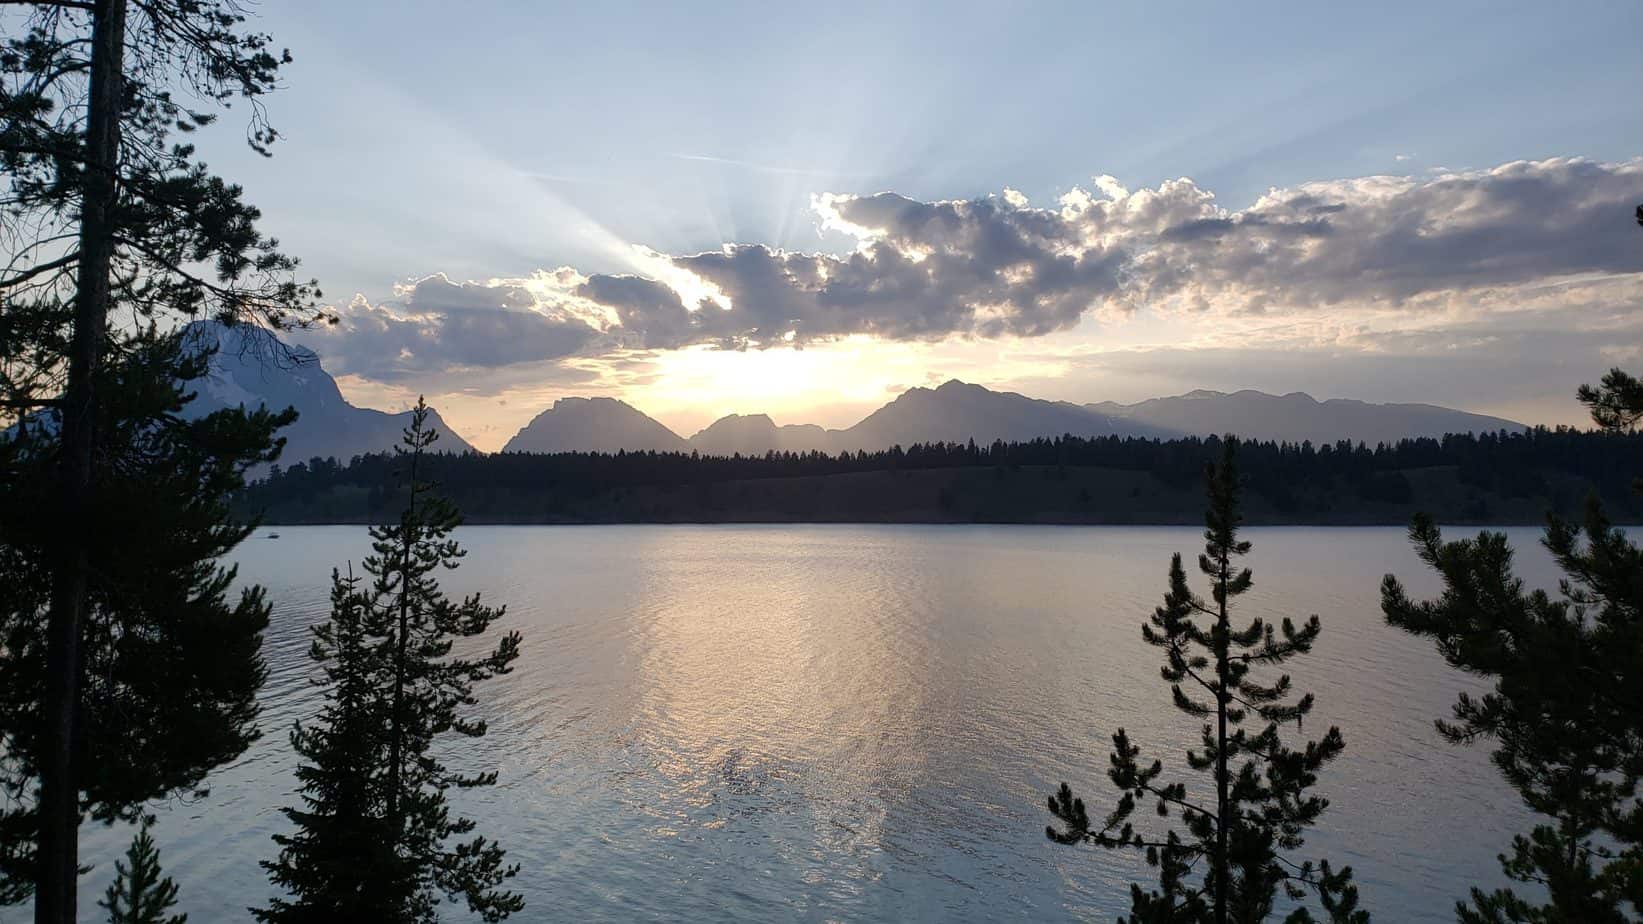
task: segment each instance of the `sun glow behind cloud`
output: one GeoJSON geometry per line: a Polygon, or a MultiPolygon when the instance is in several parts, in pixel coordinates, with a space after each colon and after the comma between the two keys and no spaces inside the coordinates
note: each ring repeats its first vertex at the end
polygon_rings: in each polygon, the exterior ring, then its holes
{"type": "Polygon", "coordinates": [[[855,422],[861,408],[878,406],[900,389],[923,383],[928,374],[922,351],[905,345],[879,343],[861,336],[819,348],[727,351],[703,347],[657,353],[652,360],[654,379],[630,390],[629,400],[687,434],[728,413],[767,413],[780,423],[816,423],[840,427],[855,422]]]}
{"type": "MultiPolygon", "coordinates": [[[[933,343],[896,343],[858,336],[808,348],[730,351],[701,347],[655,353],[647,360],[648,374],[624,388],[619,396],[687,436],[726,414],[769,414],[777,424],[812,423],[832,428],[848,427],[911,387],[933,387],[952,378],[1003,389],[1031,386],[1037,394],[1049,388],[1057,398],[1078,399],[1087,381],[1056,388],[1056,384],[1089,360],[1089,351],[1078,349],[1085,335],[1071,333],[1043,339],[959,339],[933,343]]],[[[1129,396],[1133,390],[1119,386],[1101,393],[1129,396]]],[[[1135,392],[1134,397],[1148,397],[1151,393],[1135,392]]]]}
{"type": "Polygon", "coordinates": [[[644,245],[628,245],[626,251],[617,254],[636,274],[654,279],[666,285],[676,293],[687,310],[698,310],[712,304],[723,310],[733,310],[733,303],[718,286],[696,274],[676,265],[670,257],[644,245]]]}

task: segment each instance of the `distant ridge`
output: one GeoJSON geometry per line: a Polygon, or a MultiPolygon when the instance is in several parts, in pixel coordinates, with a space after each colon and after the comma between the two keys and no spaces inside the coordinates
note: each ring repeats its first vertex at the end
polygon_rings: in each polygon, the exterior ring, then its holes
{"type": "Polygon", "coordinates": [[[569,397],[556,400],[552,407],[536,416],[503,447],[503,452],[526,452],[547,453],[573,451],[606,452],[627,451],[689,451],[688,443],[665,426],[622,401],[606,397],[585,398],[569,397]]]}
{"type": "Polygon", "coordinates": [[[1089,410],[1115,418],[1140,422],[1180,434],[1232,432],[1248,438],[1298,443],[1308,441],[1320,445],[1345,440],[1367,444],[1394,443],[1404,438],[1439,437],[1449,433],[1509,431],[1518,432],[1528,428],[1514,421],[1426,404],[1378,404],[1349,399],[1317,400],[1302,391],[1277,396],[1249,389],[1230,393],[1197,389],[1181,396],[1152,399],[1127,406],[1107,401],[1086,406],[1089,410]]]}
{"type": "Polygon", "coordinates": [[[871,451],[914,443],[1020,441],[1066,435],[1168,438],[1229,432],[1253,439],[1326,444],[1345,439],[1370,444],[1464,432],[1523,431],[1526,427],[1513,421],[1424,404],[1375,404],[1339,398],[1320,402],[1301,391],[1280,396],[1249,390],[1230,393],[1204,390],[1127,405],[1109,402],[1081,405],[1002,392],[952,379],[935,388],[910,388],[848,429],[826,429],[813,425],[777,425],[767,414],[726,415],[686,440],[632,406],[611,398],[565,398],[537,417],[507,444],[504,451],[543,452],[580,451],[694,451],[710,455],[762,455],[768,452],[871,451]]]}
{"type": "Polygon", "coordinates": [[[1115,435],[1126,436],[1167,436],[1146,422],[1120,420],[1074,404],[1037,399],[1010,392],[1000,392],[952,379],[933,389],[913,387],[851,428],[833,432],[837,449],[874,450],[897,444],[976,441],[985,445],[999,439],[1008,442],[1071,434],[1082,437],[1115,435]]]}
{"type": "Polygon", "coordinates": [[[1116,420],[1074,404],[1036,399],[952,380],[936,388],[913,387],[848,429],[824,429],[815,425],[776,425],[768,415],[727,415],[686,440],[625,402],[609,398],[563,398],[539,415],[506,444],[504,452],[627,451],[694,451],[710,455],[763,455],[768,452],[827,452],[874,450],[917,443],[1015,441],[1072,434],[1084,437],[1109,435],[1168,436],[1164,431],[1143,422],[1116,420]]]}
{"type": "Polygon", "coordinates": [[[814,451],[833,452],[835,443],[833,432],[816,425],[777,425],[766,414],[744,415],[732,414],[722,418],[692,436],[688,441],[692,449],[708,455],[761,455],[769,451],[804,453],[814,451]]]}
{"type": "MultiPolygon", "coordinates": [[[[217,348],[208,376],[189,384],[198,396],[189,406],[190,413],[203,414],[220,408],[265,406],[276,411],[293,406],[299,413],[298,421],[278,433],[287,440],[279,462],[285,466],[315,458],[335,458],[344,463],[356,455],[388,451],[399,442],[402,430],[410,424],[410,412],[390,413],[351,405],[311,350],[286,344],[267,330],[247,325],[226,326],[214,321],[195,321],[186,328],[183,336],[198,349],[217,348]]],[[[445,423],[432,408],[429,419],[439,432],[436,450],[455,453],[476,451],[445,423]]]]}

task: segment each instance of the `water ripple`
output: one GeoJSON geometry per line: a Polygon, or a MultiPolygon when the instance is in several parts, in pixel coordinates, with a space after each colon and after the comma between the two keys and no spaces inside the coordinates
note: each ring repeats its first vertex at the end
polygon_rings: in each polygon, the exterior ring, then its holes
{"type": "MultiPolygon", "coordinates": [[[[517,669],[480,692],[491,735],[461,748],[462,757],[500,770],[498,787],[459,795],[459,807],[508,848],[533,920],[573,913],[581,921],[1043,921],[1108,919],[1127,905],[1128,882],[1146,874],[1136,858],[1054,847],[1043,839],[1042,795],[1064,779],[1104,806],[1107,739],[1118,726],[1173,766],[1198,732],[1174,713],[1137,626],[1160,600],[1170,552],[1197,550],[1196,528],[760,527],[464,528],[470,555],[446,585],[452,594],[481,590],[525,636],[517,669]]],[[[1440,921],[1468,885],[1499,882],[1493,858],[1526,816],[1487,764],[1486,751],[1445,746],[1430,725],[1468,682],[1448,671],[1428,647],[1384,626],[1376,604],[1380,575],[1396,570],[1417,594],[1434,590],[1396,529],[1254,529],[1256,584],[1245,609],[1272,617],[1322,615],[1326,629],[1313,657],[1296,665],[1296,682],[1317,692],[1323,721],[1341,724],[1350,750],[1322,781],[1334,804],[1308,848],[1356,867],[1367,903],[1381,920],[1440,921]]],[[[359,527],[283,528],[280,542],[252,539],[239,554],[244,578],[267,584],[277,609],[265,645],[270,677],[262,698],[264,736],[243,758],[213,775],[208,798],[159,807],[158,839],[195,920],[233,919],[268,893],[258,860],[270,856],[294,787],[288,728],[316,707],[307,628],[326,616],[329,569],[362,558],[369,546],[359,527]]],[[[85,920],[93,914],[126,831],[86,829],[85,920]]],[[[1532,580],[1549,587],[1548,566],[1526,530],[1515,537],[1532,580]]]]}

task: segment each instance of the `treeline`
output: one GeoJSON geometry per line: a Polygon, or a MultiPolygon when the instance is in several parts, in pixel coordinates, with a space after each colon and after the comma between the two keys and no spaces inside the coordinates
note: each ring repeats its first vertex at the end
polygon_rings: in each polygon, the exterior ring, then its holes
{"type": "MultiPolygon", "coordinates": [[[[1020,442],[917,444],[872,452],[773,452],[757,457],[648,452],[464,455],[431,455],[428,474],[476,521],[666,520],[684,516],[753,514],[747,492],[721,491],[708,497],[715,485],[856,474],[972,470],[932,484],[934,508],[964,520],[972,512],[982,519],[1041,518],[1061,506],[1092,517],[1115,505],[1082,486],[1054,497],[1026,496],[1010,479],[1024,469],[1052,479],[1091,469],[1144,473],[1160,494],[1155,500],[1116,498],[1129,514],[1161,513],[1192,499],[1205,463],[1220,457],[1222,440],[1216,437],[1163,440],[1113,436],[1088,438],[1068,436],[1020,442]],[[639,507],[624,498],[693,487],[680,502],[639,507]],[[973,496],[997,494],[990,507],[973,496]]],[[[1628,486],[1637,459],[1643,458],[1643,434],[1538,428],[1523,432],[1499,432],[1404,440],[1394,445],[1246,442],[1239,453],[1248,491],[1272,517],[1351,516],[1354,510],[1400,508],[1420,501],[1420,472],[1445,471],[1444,492],[1457,495],[1454,515],[1469,521],[1489,521],[1503,515],[1502,499],[1526,499],[1564,511],[1576,509],[1591,492],[1603,497],[1617,515],[1630,518],[1643,513],[1628,486]]],[[[315,459],[273,469],[236,501],[241,512],[277,522],[361,521],[380,517],[395,504],[395,458],[374,453],[349,460],[315,459]]],[[[874,520],[886,512],[871,498],[855,497],[856,512],[874,520]]],[[[882,497],[883,502],[907,503],[905,495],[882,497]]],[[[1148,488],[1137,485],[1130,492],[1139,498],[1148,488]]]]}

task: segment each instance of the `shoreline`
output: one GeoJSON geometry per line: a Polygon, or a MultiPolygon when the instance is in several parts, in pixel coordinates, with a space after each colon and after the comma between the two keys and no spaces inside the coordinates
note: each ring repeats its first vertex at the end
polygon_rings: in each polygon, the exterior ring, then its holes
{"type": "MultiPolygon", "coordinates": [[[[1080,519],[1062,518],[1021,519],[853,518],[756,518],[682,519],[550,519],[474,517],[463,519],[462,526],[546,526],[569,527],[602,526],[925,526],[1048,526],[1071,527],[1201,527],[1203,518],[1080,519]]],[[[1286,519],[1246,518],[1240,526],[1252,528],[1407,528],[1411,519],[1286,519]]],[[[337,519],[265,519],[256,521],[256,528],[326,526],[379,526],[380,520],[369,518],[341,518],[337,519]]],[[[1440,520],[1439,525],[1446,528],[1504,528],[1545,527],[1546,519],[1527,521],[1513,518],[1496,520],[1440,520]]],[[[1643,523],[1618,520],[1613,525],[1623,528],[1637,528],[1643,523]]]]}

